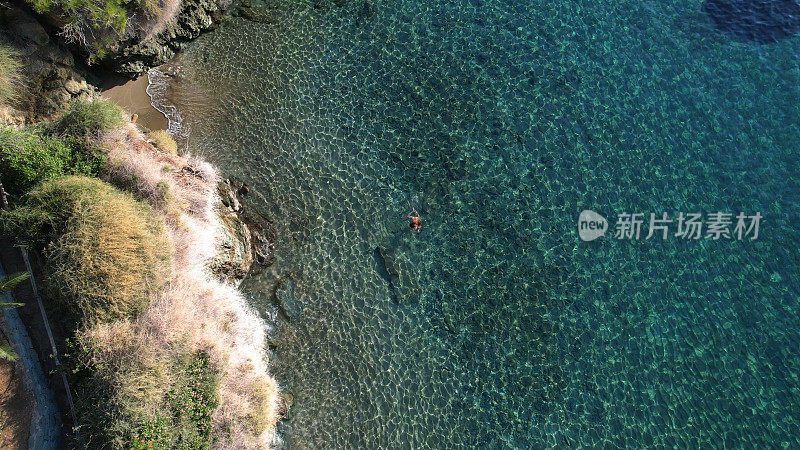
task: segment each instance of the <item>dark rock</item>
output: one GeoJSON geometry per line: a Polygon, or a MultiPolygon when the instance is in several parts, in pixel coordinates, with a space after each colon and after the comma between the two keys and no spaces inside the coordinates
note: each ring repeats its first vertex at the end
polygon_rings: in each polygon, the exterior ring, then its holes
{"type": "Polygon", "coordinates": [[[49,42],[50,38],[42,25],[32,17],[18,9],[12,8],[5,12],[4,16],[12,19],[7,26],[9,31],[15,36],[17,40],[37,47],[45,47],[49,42]]]}
{"type": "Polygon", "coordinates": [[[375,255],[377,263],[377,269],[378,273],[386,282],[391,284],[392,280],[392,275],[389,271],[387,265],[391,266],[391,262],[387,264],[387,260],[391,261],[385,248],[381,246],[375,247],[375,255]]]}
{"type": "Polygon", "coordinates": [[[261,266],[266,267],[272,264],[274,260],[274,242],[260,230],[253,230],[252,234],[253,238],[253,246],[256,262],[261,266]]]}
{"type": "Polygon", "coordinates": [[[218,191],[221,205],[218,209],[218,214],[220,221],[220,234],[217,244],[217,254],[210,264],[212,271],[234,282],[240,281],[249,273],[255,258],[252,234],[250,229],[237,213],[241,208],[235,188],[230,180],[224,180],[218,184],[218,191]]]}
{"type": "Polygon", "coordinates": [[[278,12],[275,8],[265,4],[265,3],[256,1],[244,0],[239,7],[238,12],[240,16],[248,20],[259,23],[270,24],[277,22],[278,18],[278,12]]]}
{"type": "Polygon", "coordinates": [[[285,391],[281,393],[281,406],[283,415],[288,416],[294,403],[294,395],[289,391],[285,391]]]}
{"type": "Polygon", "coordinates": [[[401,271],[400,267],[394,253],[379,245],[376,249],[383,263],[383,268],[385,272],[389,275],[390,279],[394,279],[400,275],[401,271]]]}
{"type": "Polygon", "coordinates": [[[243,183],[230,179],[225,179],[218,184],[218,193],[220,200],[218,210],[221,226],[218,244],[218,252],[211,264],[212,270],[221,276],[234,282],[240,282],[251,270],[254,262],[263,267],[269,267],[274,262],[274,248],[275,236],[271,223],[251,205],[245,206],[239,194],[246,189],[243,183]]]}
{"type": "Polygon", "coordinates": [[[416,301],[419,297],[419,287],[416,272],[413,267],[400,249],[396,248],[387,248],[383,246],[378,246],[375,250],[379,275],[387,281],[393,298],[397,303],[411,302],[416,301]]]}
{"type": "Polygon", "coordinates": [[[228,3],[218,0],[184,0],[182,9],[176,20],[172,21],[163,31],[142,41],[136,35],[121,41],[111,47],[109,54],[102,62],[103,66],[122,75],[132,78],[145,74],[148,69],[165,63],[174,57],[175,53],[186,43],[196,38],[205,32],[215,29],[224,17],[225,9],[228,3]]]}
{"type": "MultiPolygon", "coordinates": [[[[268,347],[272,350],[274,350],[280,346],[281,342],[280,338],[281,338],[279,323],[277,320],[272,320],[270,314],[268,313],[266,318],[265,333],[265,337],[268,347]]],[[[270,307],[275,308],[271,304],[270,307]]]]}
{"type": "Polygon", "coordinates": [[[218,192],[222,203],[234,212],[238,212],[241,208],[241,205],[238,199],[238,190],[233,185],[231,180],[227,179],[218,185],[218,192]]]}
{"type": "Polygon", "coordinates": [[[280,283],[276,289],[275,294],[276,301],[281,313],[290,321],[295,322],[301,318],[303,311],[303,306],[301,302],[301,292],[295,281],[291,278],[287,278],[280,283]]]}
{"type": "Polygon", "coordinates": [[[271,265],[274,261],[275,235],[273,225],[255,206],[252,202],[245,202],[242,196],[249,192],[249,188],[244,183],[231,179],[226,181],[226,186],[224,194],[221,191],[220,196],[227,199],[230,208],[236,211],[251,231],[252,239],[252,250],[255,256],[255,261],[261,266],[266,267],[271,265]]]}

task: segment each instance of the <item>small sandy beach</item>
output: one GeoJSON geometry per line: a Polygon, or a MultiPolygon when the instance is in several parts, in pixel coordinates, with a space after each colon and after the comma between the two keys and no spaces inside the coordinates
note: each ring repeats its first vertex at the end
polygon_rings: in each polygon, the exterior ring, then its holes
{"type": "Polygon", "coordinates": [[[148,78],[146,74],[136,79],[107,88],[103,88],[101,95],[124,108],[132,114],[138,114],[137,124],[150,130],[167,129],[168,122],[162,113],[153,108],[151,104],[151,100],[146,91],[148,84],[148,78]]]}

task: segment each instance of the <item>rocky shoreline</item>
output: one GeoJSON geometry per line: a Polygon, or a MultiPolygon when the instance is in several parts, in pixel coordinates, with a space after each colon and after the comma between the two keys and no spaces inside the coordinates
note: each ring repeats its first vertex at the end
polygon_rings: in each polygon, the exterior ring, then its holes
{"type": "MultiPolygon", "coordinates": [[[[0,42],[8,45],[20,55],[23,82],[13,106],[0,104],[0,125],[19,127],[50,119],[60,113],[73,101],[80,98],[95,98],[100,90],[101,80],[108,78],[109,72],[132,79],[146,73],[149,69],[167,62],[187,43],[218,26],[230,4],[229,0],[185,0],[176,18],[160,33],[141,41],[131,38],[119,42],[112,54],[96,66],[87,66],[79,62],[84,55],[64,43],[49,27],[46,18],[38,17],[23,3],[0,6],[0,42]]],[[[245,277],[254,263],[267,267],[273,261],[274,233],[265,217],[251,208],[243,209],[241,196],[246,194],[248,188],[237,181],[226,179],[220,183],[218,191],[221,201],[218,212],[222,225],[222,237],[219,257],[213,262],[213,268],[237,284],[245,277]]]]}
{"type": "Polygon", "coordinates": [[[127,37],[114,44],[106,57],[91,66],[83,62],[89,58],[84,50],[76,45],[67,43],[53,26],[54,19],[46,15],[38,15],[24,2],[18,0],[0,6],[0,43],[6,45],[19,54],[22,64],[22,81],[14,106],[0,105],[0,124],[22,126],[51,118],[66,107],[73,99],[94,97],[103,81],[113,77],[131,79],[144,74],[151,68],[167,62],[186,44],[205,32],[215,29],[223,19],[230,4],[229,0],[184,0],[180,11],[160,32],[142,39],[135,35],[127,37]]]}
{"type": "Polygon", "coordinates": [[[4,43],[20,55],[22,83],[18,91],[18,97],[12,106],[0,106],[0,124],[21,126],[47,119],[62,111],[75,98],[92,96],[96,89],[87,82],[82,69],[78,66],[72,53],[57,43],[46,30],[44,26],[28,11],[20,6],[9,5],[0,8],[0,42],[4,43]]]}
{"type": "MultiPolygon", "coordinates": [[[[47,19],[34,13],[23,3],[7,5],[0,9],[0,43],[12,49],[20,58],[23,84],[19,86],[19,94],[12,104],[0,104],[0,125],[17,128],[28,126],[55,118],[77,99],[96,99],[104,80],[108,80],[110,73],[130,78],[141,75],[151,68],[169,61],[186,44],[204,32],[214,29],[223,18],[228,3],[214,0],[186,0],[180,13],[158,34],[140,41],[133,38],[120,41],[108,56],[99,64],[88,66],[82,63],[86,56],[79,50],[63,41],[47,19]]],[[[216,253],[207,266],[224,282],[238,286],[251,271],[269,267],[274,261],[275,233],[270,220],[253,207],[249,207],[246,197],[249,187],[232,179],[221,179],[217,185],[215,213],[218,223],[215,234],[216,253]]],[[[300,287],[290,279],[279,283],[274,293],[274,301],[287,320],[296,320],[302,312],[300,287]]],[[[280,396],[279,414],[285,417],[292,402],[290,394],[280,396]]],[[[268,440],[275,446],[282,446],[281,428],[280,424],[268,440]]],[[[39,359],[46,357],[46,349],[39,348],[39,359]]],[[[281,325],[271,322],[267,327],[267,332],[281,325]]],[[[267,342],[271,348],[276,339],[269,336],[267,342]]],[[[181,170],[191,170],[188,165],[181,170]]]]}

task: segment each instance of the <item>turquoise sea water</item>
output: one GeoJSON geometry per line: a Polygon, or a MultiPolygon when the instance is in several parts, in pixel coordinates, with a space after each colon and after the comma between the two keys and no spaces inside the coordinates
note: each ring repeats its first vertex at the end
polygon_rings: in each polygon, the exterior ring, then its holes
{"type": "Polygon", "coordinates": [[[758,8],[719,12],[700,1],[562,1],[558,2],[466,1],[249,1],[246,10],[188,47],[173,65],[180,67],[169,94],[190,129],[188,148],[251,185],[251,195],[276,226],[276,263],[243,284],[267,318],[277,314],[271,299],[277,278],[294,277],[302,290],[303,317],[280,331],[272,362],[276,376],[295,401],[287,424],[281,425],[290,448],[527,448],[593,446],[620,447],[800,447],[800,230],[800,43],[789,20],[779,32],[760,25],[750,34],[723,22],[758,8]],[[618,213],[670,214],[717,211],[763,215],[758,240],[644,240],[615,240],[612,229],[618,213]],[[586,208],[608,217],[612,231],[592,243],[579,240],[576,218],[586,208]],[[420,234],[409,231],[407,215],[414,207],[422,214],[424,229],[420,234]]]}

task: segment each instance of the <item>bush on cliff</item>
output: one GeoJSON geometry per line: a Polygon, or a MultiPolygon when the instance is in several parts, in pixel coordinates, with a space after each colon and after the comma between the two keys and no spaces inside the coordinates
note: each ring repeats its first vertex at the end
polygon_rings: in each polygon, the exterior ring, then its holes
{"type": "Polygon", "coordinates": [[[80,333],[68,343],[65,358],[76,394],[76,409],[82,436],[92,448],[138,449],[170,448],[197,449],[209,448],[212,425],[212,414],[219,402],[217,391],[219,376],[208,355],[202,351],[192,351],[179,344],[166,348],[151,348],[152,344],[130,324],[122,325],[118,324],[80,333]]]}
{"type": "Polygon", "coordinates": [[[65,135],[75,138],[90,139],[121,126],[125,123],[121,108],[115,104],[106,100],[96,99],[91,101],[83,99],[78,99],[72,103],[67,111],[59,117],[52,127],[52,132],[61,135],[65,135]]]}
{"type": "Polygon", "coordinates": [[[199,351],[179,363],[179,379],[165,395],[161,409],[147,419],[136,431],[130,441],[129,447],[136,449],[165,448],[205,449],[209,447],[212,430],[212,415],[219,402],[217,390],[219,376],[207,353],[199,351]]]}
{"type": "Polygon", "coordinates": [[[166,131],[162,130],[157,130],[151,132],[147,134],[147,138],[157,147],[162,150],[172,155],[177,155],[177,144],[173,138],[166,131]]]}
{"type": "Polygon", "coordinates": [[[104,322],[119,318],[132,317],[144,309],[151,297],[167,283],[170,269],[170,248],[161,223],[154,215],[150,206],[100,180],[78,176],[66,176],[45,181],[26,194],[24,204],[0,216],[5,229],[10,231],[29,243],[44,245],[45,262],[45,279],[49,297],[67,310],[76,320],[91,323],[104,322]]]}
{"type": "Polygon", "coordinates": [[[12,196],[19,196],[41,181],[63,174],[88,175],[96,175],[103,164],[105,158],[102,152],[78,140],[41,135],[25,131],[18,131],[8,128],[0,128],[0,173],[6,189],[12,196]]]}
{"type": "Polygon", "coordinates": [[[103,100],[91,101],[80,99],[71,104],[68,110],[54,122],[38,124],[23,132],[8,128],[0,128],[0,175],[8,192],[14,196],[19,196],[41,181],[63,174],[96,176],[105,162],[105,153],[98,144],[98,137],[125,124],[122,111],[116,104],[103,100]]]}
{"type": "Polygon", "coordinates": [[[112,36],[121,37],[125,31],[129,20],[126,6],[131,3],[137,4],[132,0],[27,0],[38,14],[51,14],[62,22],[62,35],[70,42],[74,42],[83,46],[99,57],[103,58],[107,46],[114,42],[112,36]]]}

